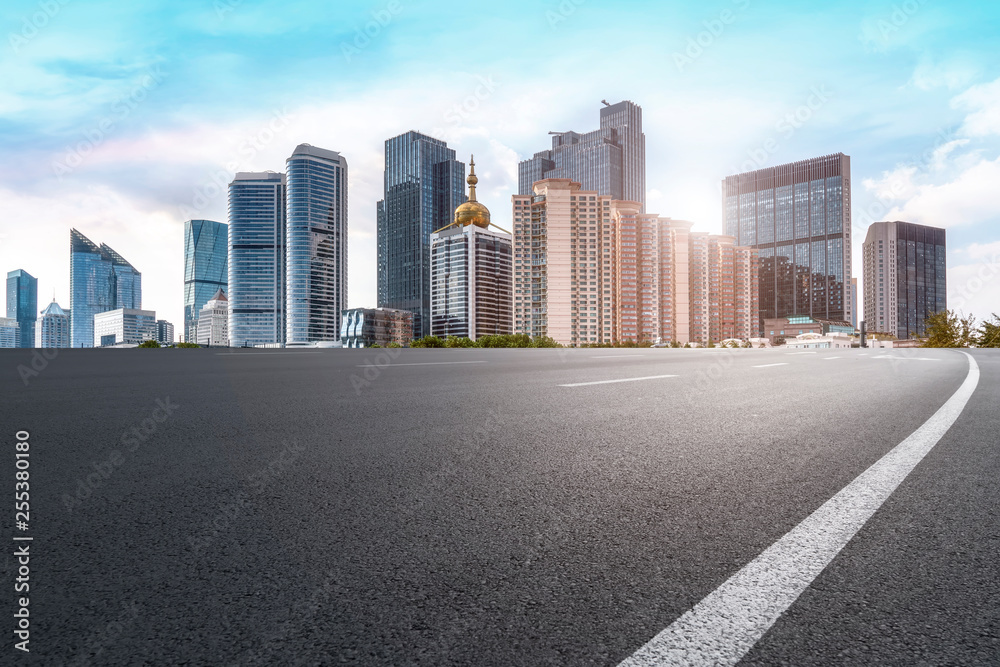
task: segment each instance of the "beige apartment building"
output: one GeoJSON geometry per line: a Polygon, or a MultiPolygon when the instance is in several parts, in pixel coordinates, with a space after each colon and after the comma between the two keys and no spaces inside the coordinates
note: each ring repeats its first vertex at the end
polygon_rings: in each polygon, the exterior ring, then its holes
{"type": "Polygon", "coordinates": [[[727,338],[750,338],[757,335],[757,251],[735,246],[735,238],[690,231],[693,223],[642,213],[640,203],[620,201],[588,191],[569,179],[547,179],[534,184],[534,194],[513,196],[514,244],[514,331],[536,336],[549,336],[566,346],[616,341],[717,342],[727,338]]]}

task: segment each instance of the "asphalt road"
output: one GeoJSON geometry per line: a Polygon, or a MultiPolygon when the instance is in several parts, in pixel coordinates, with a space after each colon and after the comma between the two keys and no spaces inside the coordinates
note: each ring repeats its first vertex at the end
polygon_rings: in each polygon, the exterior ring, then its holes
{"type": "MultiPolygon", "coordinates": [[[[31,535],[30,657],[13,649],[16,561],[9,553],[3,563],[6,653],[35,664],[617,665],[680,617],[923,425],[964,384],[969,359],[959,351],[597,350],[245,350],[64,350],[31,375],[31,350],[2,351],[4,497],[13,500],[15,432],[30,431],[31,528],[18,532],[12,502],[3,512],[3,537],[31,535]]],[[[746,665],[987,665],[1000,663],[1000,353],[971,351],[982,373],[978,386],[955,425],[741,661],[746,665]]]]}

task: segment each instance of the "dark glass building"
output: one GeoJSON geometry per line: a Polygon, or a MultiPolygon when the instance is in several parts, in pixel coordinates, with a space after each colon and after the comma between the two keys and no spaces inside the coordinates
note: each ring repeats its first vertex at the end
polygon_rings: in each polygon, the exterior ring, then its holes
{"type": "Polygon", "coordinates": [[[946,230],[907,222],[876,222],[869,227],[863,247],[863,265],[866,327],[870,331],[891,334],[901,340],[924,336],[926,332],[925,320],[931,315],[947,309],[947,291],[946,230]]]}
{"type": "Polygon", "coordinates": [[[455,152],[443,141],[412,131],[385,141],[384,199],[377,204],[378,284],[378,307],[408,310],[414,313],[414,338],[431,334],[430,235],[436,230],[448,225],[456,208],[467,200],[464,192],[465,164],[456,160],[455,152]]]}
{"type": "Polygon", "coordinates": [[[17,347],[24,348],[34,348],[35,336],[35,326],[38,312],[37,303],[37,279],[32,276],[25,271],[20,269],[7,273],[7,286],[6,317],[17,320],[19,327],[19,335],[17,347]]]}
{"type": "Polygon", "coordinates": [[[336,152],[301,143],[286,162],[287,176],[286,297],[287,343],[298,343],[340,340],[341,314],[347,303],[348,192],[348,166],[345,158],[336,152]]]}
{"type": "Polygon", "coordinates": [[[141,274],[125,259],[106,244],[96,245],[77,230],[71,229],[70,305],[71,331],[71,347],[92,347],[94,343],[94,316],[99,313],[120,309],[141,309],[141,274]]]}
{"type": "Polygon", "coordinates": [[[199,312],[219,289],[228,291],[228,228],[226,224],[207,220],[189,220],[184,223],[184,255],[185,263],[184,286],[184,342],[196,342],[199,312]]]}
{"type": "Polygon", "coordinates": [[[229,185],[228,276],[230,313],[229,326],[230,345],[236,347],[283,343],[285,332],[285,246],[286,224],[286,175],[273,172],[240,172],[229,185]]]}
{"type": "Polygon", "coordinates": [[[552,149],[536,153],[531,159],[519,162],[519,195],[531,195],[533,183],[546,179],[568,179],[580,183],[583,191],[591,191],[620,200],[638,202],[645,211],[645,136],[642,130],[642,108],[628,100],[612,105],[606,104],[600,111],[600,129],[584,134],[571,131],[552,133],[552,149]]]}
{"type": "Polygon", "coordinates": [[[759,252],[759,305],[761,331],[764,320],[794,316],[810,316],[816,319],[851,322],[852,301],[850,297],[851,266],[850,157],[839,153],[831,155],[727,177],[722,184],[724,233],[736,237],[737,245],[757,248],[759,252]]]}

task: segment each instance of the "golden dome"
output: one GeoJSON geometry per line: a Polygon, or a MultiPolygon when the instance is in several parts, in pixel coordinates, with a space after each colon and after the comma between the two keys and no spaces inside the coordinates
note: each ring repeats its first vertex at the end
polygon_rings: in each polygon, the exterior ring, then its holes
{"type": "Polygon", "coordinates": [[[485,229],[490,226],[491,214],[487,207],[476,200],[476,187],[478,180],[474,170],[474,155],[470,162],[470,174],[467,180],[469,187],[469,200],[458,207],[455,211],[454,225],[463,227],[472,224],[485,229]]]}

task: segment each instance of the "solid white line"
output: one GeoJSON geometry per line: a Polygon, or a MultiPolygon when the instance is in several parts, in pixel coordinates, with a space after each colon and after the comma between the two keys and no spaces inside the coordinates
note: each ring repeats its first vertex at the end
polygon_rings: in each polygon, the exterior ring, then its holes
{"type": "Polygon", "coordinates": [[[930,419],[803,521],[635,653],[621,663],[619,667],[651,667],[664,665],[736,665],[854,536],[957,420],[976,389],[980,375],[978,365],[970,355],[963,353],[969,358],[969,372],[962,386],[930,419]]]}
{"type": "Polygon", "coordinates": [[[391,366],[416,366],[439,365],[473,364],[478,364],[487,363],[487,361],[461,361],[439,362],[407,363],[394,363],[390,362],[382,365],[372,364],[358,365],[359,368],[367,368],[376,367],[381,368],[391,366]]]}
{"type": "Polygon", "coordinates": [[[755,368],[766,368],[780,366],[789,365],[788,363],[784,362],[780,363],[778,363],[762,365],[752,366],[755,368]]]}
{"type": "Polygon", "coordinates": [[[595,356],[591,358],[597,359],[620,358],[640,358],[646,355],[636,354],[631,354],[629,355],[617,355],[599,356],[595,356]]]}
{"type": "Polygon", "coordinates": [[[838,356],[834,356],[832,357],[825,357],[824,360],[831,360],[843,358],[838,356]]]}
{"type": "Polygon", "coordinates": [[[660,375],[658,376],[653,376],[621,379],[598,381],[557,385],[561,387],[576,387],[597,385],[619,383],[660,379],[667,378],[680,377],[677,375],[660,375]]]}

